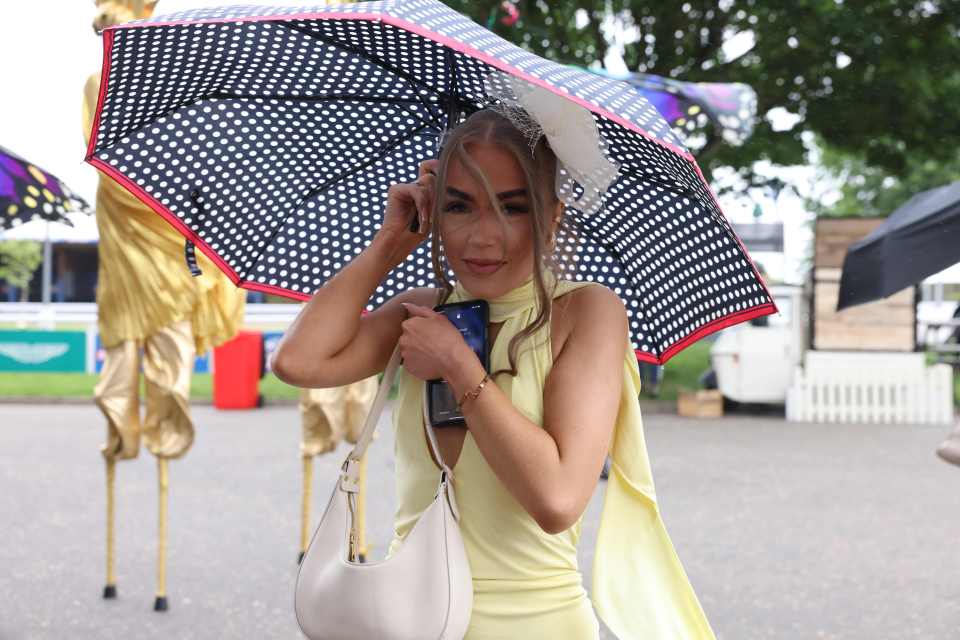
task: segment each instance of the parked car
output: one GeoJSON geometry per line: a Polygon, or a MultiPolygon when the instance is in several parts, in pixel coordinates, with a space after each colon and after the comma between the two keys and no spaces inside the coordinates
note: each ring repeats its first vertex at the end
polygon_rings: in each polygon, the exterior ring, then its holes
{"type": "Polygon", "coordinates": [[[806,307],[803,301],[803,289],[798,286],[781,285],[769,288],[781,313],[763,317],[731,327],[719,333],[710,351],[712,374],[704,377],[713,381],[709,386],[719,389],[725,398],[741,403],[784,404],[794,370],[800,364],[805,347],[806,307]]]}

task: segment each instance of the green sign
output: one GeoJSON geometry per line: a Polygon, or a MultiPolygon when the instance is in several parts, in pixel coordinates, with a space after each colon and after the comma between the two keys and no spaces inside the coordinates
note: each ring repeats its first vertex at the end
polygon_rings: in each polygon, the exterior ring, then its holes
{"type": "Polygon", "coordinates": [[[84,372],[86,368],[86,333],[81,331],[0,330],[0,371],[84,372]]]}

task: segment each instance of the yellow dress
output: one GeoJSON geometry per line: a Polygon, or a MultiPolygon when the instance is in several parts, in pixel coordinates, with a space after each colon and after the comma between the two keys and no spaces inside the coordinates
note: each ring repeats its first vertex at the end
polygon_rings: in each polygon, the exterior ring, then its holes
{"type": "MultiPolygon", "coordinates": [[[[644,440],[638,400],[639,376],[634,352],[628,348],[624,353],[623,388],[611,452],[612,462],[593,564],[592,604],[583,586],[576,555],[583,517],[569,530],[553,535],[544,532],[497,478],[468,432],[454,471],[456,493],[462,516],[460,526],[472,572],[475,595],[467,640],[584,640],[598,637],[597,613],[620,640],[698,640],[715,638],[680,563],[658,512],[644,440]]],[[[396,550],[435,495],[439,470],[431,458],[422,425],[421,396],[424,383],[401,370],[394,424],[396,431],[396,476],[398,503],[391,553],[396,550]]],[[[518,376],[499,375],[495,382],[523,415],[542,426],[544,384],[553,362],[548,326],[523,343],[518,357],[518,376]]],[[[509,340],[532,321],[537,313],[533,281],[490,303],[491,323],[504,323],[490,353],[491,370],[507,369],[509,340]]],[[[588,284],[560,281],[554,294],[556,298],[588,284]]],[[[458,286],[450,301],[471,300],[470,294],[458,286]]]]}

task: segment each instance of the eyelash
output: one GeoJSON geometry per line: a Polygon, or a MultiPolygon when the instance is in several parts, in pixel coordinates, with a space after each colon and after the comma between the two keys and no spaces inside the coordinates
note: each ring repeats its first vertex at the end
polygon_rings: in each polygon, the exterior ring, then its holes
{"type": "MultiPolygon", "coordinates": [[[[462,213],[466,213],[467,211],[465,203],[461,202],[451,202],[446,205],[444,212],[462,213]]],[[[505,210],[509,216],[509,214],[519,215],[528,213],[530,209],[526,206],[518,205],[504,205],[505,210]]]]}

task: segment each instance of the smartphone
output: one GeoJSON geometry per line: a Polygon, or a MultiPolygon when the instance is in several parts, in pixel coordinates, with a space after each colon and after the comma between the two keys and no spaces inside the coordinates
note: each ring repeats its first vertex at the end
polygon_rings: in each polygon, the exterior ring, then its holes
{"type": "MultiPolygon", "coordinates": [[[[443,314],[460,332],[466,342],[473,350],[482,363],[485,369],[489,370],[488,336],[489,306],[485,300],[472,300],[463,302],[440,305],[434,310],[443,314]]],[[[458,401],[450,387],[443,379],[427,381],[428,407],[430,424],[435,427],[458,426],[465,426],[465,420],[458,407],[458,401]]]]}

